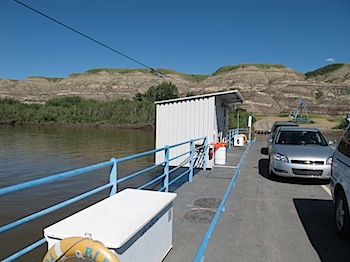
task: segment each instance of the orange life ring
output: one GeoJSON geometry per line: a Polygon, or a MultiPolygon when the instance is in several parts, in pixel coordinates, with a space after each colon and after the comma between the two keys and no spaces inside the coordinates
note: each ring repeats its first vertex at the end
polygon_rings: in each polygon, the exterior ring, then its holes
{"type": "Polygon", "coordinates": [[[76,258],[87,259],[88,261],[105,262],[120,262],[116,255],[101,243],[102,242],[92,240],[92,239],[85,237],[70,237],[64,239],[57,243],[48,250],[43,259],[42,262],[63,261],[69,258],[76,258]]]}

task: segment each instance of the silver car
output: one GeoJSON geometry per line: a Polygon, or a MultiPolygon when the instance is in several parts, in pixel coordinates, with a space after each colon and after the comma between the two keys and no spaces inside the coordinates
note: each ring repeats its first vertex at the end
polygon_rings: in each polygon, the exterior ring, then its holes
{"type": "Polygon", "coordinates": [[[337,234],[342,238],[346,239],[350,238],[350,195],[350,124],[344,132],[341,137],[333,157],[332,168],[332,172],[330,182],[330,187],[334,203],[334,208],[335,226],[337,234]]]}
{"type": "Polygon", "coordinates": [[[269,151],[270,153],[271,148],[275,133],[278,128],[282,126],[298,126],[298,124],[294,122],[284,121],[276,121],[273,125],[271,129],[270,131],[269,129],[269,135],[267,139],[267,151],[269,155],[269,151]]]}
{"type": "Polygon", "coordinates": [[[280,127],[277,130],[271,145],[271,149],[269,153],[269,174],[271,175],[275,174],[279,176],[288,177],[312,178],[323,179],[330,179],[332,158],[334,151],[330,146],[330,144],[321,132],[315,128],[291,127],[280,127]]]}

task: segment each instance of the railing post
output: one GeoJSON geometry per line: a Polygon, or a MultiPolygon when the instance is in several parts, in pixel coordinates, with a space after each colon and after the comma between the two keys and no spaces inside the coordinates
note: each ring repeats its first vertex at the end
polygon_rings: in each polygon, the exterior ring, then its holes
{"type": "Polygon", "coordinates": [[[207,164],[207,160],[209,152],[208,142],[208,138],[206,136],[204,139],[204,155],[203,170],[206,170],[207,164]]]}
{"type": "Polygon", "coordinates": [[[232,130],[229,130],[228,133],[228,147],[230,150],[232,143],[232,130]]]}
{"type": "Polygon", "coordinates": [[[109,196],[111,196],[117,193],[117,160],[114,158],[112,158],[111,161],[113,161],[113,166],[111,167],[110,174],[110,182],[112,185],[109,196]]]}
{"type": "Polygon", "coordinates": [[[168,192],[169,188],[169,165],[170,167],[169,158],[169,152],[170,150],[168,144],[165,148],[165,161],[164,172],[165,176],[163,184],[164,189],[165,187],[165,192],[168,192]]]}
{"type": "Polygon", "coordinates": [[[190,169],[189,176],[189,182],[192,182],[193,178],[193,170],[194,160],[193,162],[194,152],[195,150],[194,143],[193,139],[191,139],[190,144],[190,152],[189,169],[190,169]]]}

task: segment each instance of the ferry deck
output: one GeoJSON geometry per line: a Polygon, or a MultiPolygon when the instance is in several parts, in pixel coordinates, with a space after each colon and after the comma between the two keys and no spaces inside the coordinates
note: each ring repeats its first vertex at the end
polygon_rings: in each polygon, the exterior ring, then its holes
{"type": "MultiPolygon", "coordinates": [[[[253,142],[250,147],[234,186],[228,198],[224,209],[208,242],[207,248],[204,254],[203,261],[346,261],[350,259],[350,243],[340,240],[335,233],[333,223],[333,206],[327,182],[269,178],[267,168],[268,157],[262,153],[262,148],[266,146],[266,140],[253,142]]],[[[239,161],[247,145],[243,147],[233,147],[229,149],[227,157],[227,165],[222,167],[216,166],[212,169],[199,172],[193,179],[193,183],[187,183],[176,191],[178,195],[174,203],[173,247],[165,259],[164,262],[187,261],[193,261],[209,227],[212,216],[211,209],[216,210],[232,179],[239,161]]]]}

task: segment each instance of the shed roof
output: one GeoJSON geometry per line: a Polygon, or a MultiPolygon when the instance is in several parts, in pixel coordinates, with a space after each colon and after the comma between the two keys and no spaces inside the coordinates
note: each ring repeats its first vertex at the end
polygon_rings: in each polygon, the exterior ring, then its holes
{"type": "Polygon", "coordinates": [[[229,91],[213,93],[210,93],[202,95],[193,96],[182,98],[172,99],[168,100],[156,101],[155,104],[174,103],[182,101],[199,99],[202,98],[212,97],[213,96],[218,97],[224,101],[225,103],[230,104],[240,103],[244,102],[244,100],[242,96],[238,90],[231,90],[229,91]]]}

